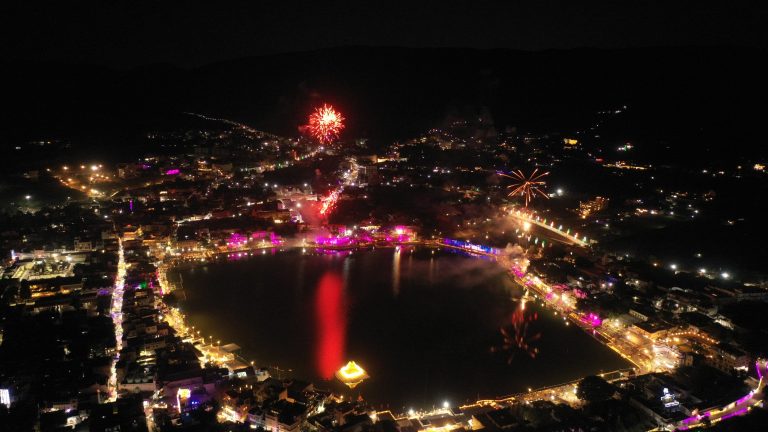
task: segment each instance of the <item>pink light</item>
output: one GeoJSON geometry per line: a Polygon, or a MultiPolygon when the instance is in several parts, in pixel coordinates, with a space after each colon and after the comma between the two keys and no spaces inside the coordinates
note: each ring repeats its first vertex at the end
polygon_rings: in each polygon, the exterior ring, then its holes
{"type": "Polygon", "coordinates": [[[584,315],[581,318],[582,321],[594,327],[600,326],[602,323],[602,319],[596,314],[592,312],[589,313],[584,315]]]}
{"type": "Polygon", "coordinates": [[[170,169],[165,172],[165,175],[176,175],[180,174],[180,170],[178,169],[170,169]]]}
{"type": "Polygon", "coordinates": [[[405,226],[401,225],[398,225],[393,228],[394,233],[398,236],[404,236],[402,235],[408,236],[412,236],[413,233],[412,230],[405,226]]]}
{"type": "Polygon", "coordinates": [[[232,233],[226,244],[230,248],[238,248],[242,247],[247,244],[247,239],[242,234],[236,233],[232,233]]]}
{"type": "Polygon", "coordinates": [[[747,410],[746,408],[743,408],[736,411],[722,416],[720,420],[725,420],[732,417],[736,416],[740,416],[744,414],[746,414],[747,410]]]}
{"type": "Polygon", "coordinates": [[[345,246],[350,245],[354,243],[353,239],[347,236],[343,236],[339,237],[330,236],[328,237],[317,237],[315,241],[318,245],[339,246],[345,246]]]}
{"type": "Polygon", "coordinates": [[[387,241],[392,241],[400,243],[408,242],[413,241],[414,236],[412,230],[404,226],[399,225],[394,227],[386,237],[387,241]]]}
{"type": "Polygon", "coordinates": [[[277,245],[282,243],[282,240],[277,237],[275,233],[271,232],[270,233],[270,240],[273,245],[277,245]]]}
{"type": "Polygon", "coordinates": [[[736,401],[736,405],[739,405],[750,399],[752,397],[752,393],[750,391],[750,393],[744,396],[736,401]]]}
{"type": "Polygon", "coordinates": [[[574,289],[573,292],[576,298],[583,299],[587,297],[587,294],[583,291],[578,289],[574,289]]]}

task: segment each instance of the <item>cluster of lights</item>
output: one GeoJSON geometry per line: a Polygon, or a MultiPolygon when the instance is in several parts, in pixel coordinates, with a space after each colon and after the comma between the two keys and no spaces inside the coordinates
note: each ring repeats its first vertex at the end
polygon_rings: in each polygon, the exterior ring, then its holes
{"type": "MultiPolygon", "coordinates": [[[[730,279],[732,275],[728,272],[724,271],[720,273],[720,277],[723,279],[730,279]]],[[[679,267],[677,263],[673,263],[669,264],[669,266],[670,270],[677,272],[679,271],[679,267]]],[[[698,273],[702,275],[706,275],[709,271],[707,269],[702,267],[698,269],[698,273]]],[[[653,266],[656,267],[658,266],[658,263],[653,263],[653,266]]],[[[700,257],[700,254],[696,255],[700,257]]]]}
{"type": "Polygon", "coordinates": [[[688,338],[694,338],[702,340],[707,342],[708,344],[713,345],[717,343],[717,340],[706,335],[702,333],[690,331],[684,331],[680,332],[677,332],[669,334],[667,339],[670,340],[679,341],[679,337],[688,338]]]}
{"type": "Polygon", "coordinates": [[[596,313],[591,312],[583,315],[582,314],[581,320],[586,323],[593,327],[597,327],[601,325],[603,321],[596,313]]]}
{"type": "Polygon", "coordinates": [[[252,245],[254,241],[259,241],[264,244],[266,244],[268,240],[270,246],[277,246],[282,244],[284,242],[273,232],[259,231],[252,233],[249,237],[239,233],[232,233],[226,243],[226,244],[229,249],[241,249],[246,248],[252,245]]]}

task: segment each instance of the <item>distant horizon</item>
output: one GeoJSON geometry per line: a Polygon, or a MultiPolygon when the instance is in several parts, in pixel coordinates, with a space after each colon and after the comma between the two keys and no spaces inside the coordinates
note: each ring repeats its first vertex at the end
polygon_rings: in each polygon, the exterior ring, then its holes
{"type": "Polygon", "coordinates": [[[127,65],[110,64],[106,62],[89,61],[84,59],[63,58],[39,59],[0,59],[0,63],[6,67],[13,67],[13,65],[48,65],[53,64],[62,65],[95,67],[118,71],[131,71],[155,67],[167,67],[189,71],[217,65],[252,59],[300,55],[323,52],[334,52],[359,50],[378,51],[419,51],[452,52],[464,51],[482,53],[496,52],[526,54],[534,54],[582,52],[600,52],[611,53],[640,51],[649,52],[656,51],[660,52],[679,51],[701,51],[752,52],[768,54],[768,47],[741,45],[718,44],[704,45],[689,44],[673,45],[653,45],[618,47],[593,47],[587,46],[564,48],[552,48],[532,49],[510,48],[501,47],[493,48],[462,46],[418,46],[396,45],[359,45],[351,44],[326,47],[269,52],[223,58],[201,63],[185,64],[169,61],[146,62],[127,65]]]}

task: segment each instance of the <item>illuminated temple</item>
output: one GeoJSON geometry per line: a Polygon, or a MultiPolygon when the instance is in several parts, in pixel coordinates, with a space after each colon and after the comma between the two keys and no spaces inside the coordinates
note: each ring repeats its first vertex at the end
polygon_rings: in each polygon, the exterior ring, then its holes
{"type": "Polygon", "coordinates": [[[350,388],[353,388],[364,381],[366,379],[370,377],[365,370],[353,361],[349,361],[346,365],[337,371],[335,375],[339,380],[350,388]]]}

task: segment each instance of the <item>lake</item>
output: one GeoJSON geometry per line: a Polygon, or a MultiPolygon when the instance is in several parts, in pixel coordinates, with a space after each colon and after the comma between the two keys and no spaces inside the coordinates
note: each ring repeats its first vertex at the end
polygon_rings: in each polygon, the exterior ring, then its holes
{"type": "Polygon", "coordinates": [[[213,262],[174,270],[169,276],[177,280],[180,274],[187,297],[182,306],[192,325],[224,343],[234,342],[242,347],[242,357],[259,365],[292,370],[288,375],[355,397],[362,396],[378,407],[396,410],[437,407],[445,401],[455,404],[566,382],[587,375],[631,366],[628,362],[575,326],[567,326],[561,317],[529,300],[522,311],[519,302],[523,290],[492,260],[467,256],[457,252],[421,247],[321,253],[308,249],[272,250],[237,259],[224,257],[213,262]],[[351,359],[365,368],[371,377],[350,391],[334,378],[334,372],[351,359]]]}

